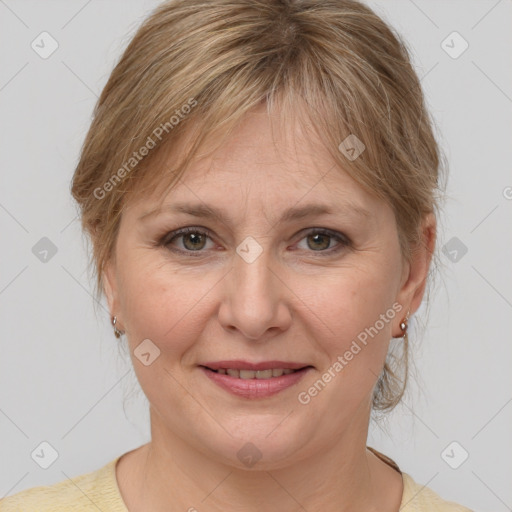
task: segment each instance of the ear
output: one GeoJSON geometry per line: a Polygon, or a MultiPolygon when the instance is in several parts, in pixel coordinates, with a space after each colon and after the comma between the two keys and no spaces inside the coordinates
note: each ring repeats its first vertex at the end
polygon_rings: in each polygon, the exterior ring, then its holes
{"type": "MultiPolygon", "coordinates": [[[[401,287],[396,301],[403,305],[405,310],[403,316],[397,320],[399,324],[408,312],[412,315],[420,306],[426,287],[429,270],[436,243],[436,229],[437,225],[435,215],[429,212],[423,219],[420,229],[421,233],[420,238],[416,246],[412,248],[410,261],[405,264],[402,279],[401,287]]],[[[397,325],[396,330],[401,331],[397,325]]]]}
{"type": "Polygon", "coordinates": [[[109,310],[112,316],[114,316],[118,310],[119,303],[118,298],[117,284],[115,272],[115,266],[110,260],[106,265],[103,271],[103,276],[102,276],[104,292],[108,303],[109,310]]]}

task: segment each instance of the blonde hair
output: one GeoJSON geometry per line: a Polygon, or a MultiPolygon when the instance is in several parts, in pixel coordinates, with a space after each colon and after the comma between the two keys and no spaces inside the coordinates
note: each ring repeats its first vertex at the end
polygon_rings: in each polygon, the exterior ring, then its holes
{"type": "MultiPolygon", "coordinates": [[[[421,222],[425,215],[436,210],[439,185],[440,155],[418,77],[413,69],[407,47],[398,34],[367,6],[355,0],[175,0],[162,3],[141,25],[114,69],[98,101],[72,182],[72,194],[80,208],[82,227],[91,237],[96,278],[96,294],[102,295],[104,266],[115,254],[115,244],[122,212],[131,197],[140,196],[156,182],[171,187],[183,174],[194,155],[208,137],[217,132],[229,134],[246,112],[265,103],[270,114],[278,104],[291,116],[300,110],[338,164],[366,189],[388,202],[394,211],[403,255],[407,259],[419,240],[421,222]],[[365,149],[359,157],[352,160],[338,147],[350,134],[363,142],[365,149]],[[163,164],[184,135],[191,145],[180,155],[175,155],[173,169],[163,164]]],[[[393,363],[394,355],[387,360],[374,392],[373,407],[378,410],[390,409],[398,403],[404,391],[407,374],[408,347],[405,341],[401,358],[393,363]]]]}

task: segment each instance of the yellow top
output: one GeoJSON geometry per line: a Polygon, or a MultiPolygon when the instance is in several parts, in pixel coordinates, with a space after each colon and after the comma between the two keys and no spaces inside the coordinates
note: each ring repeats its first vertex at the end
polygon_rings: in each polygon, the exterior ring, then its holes
{"type": "MultiPolygon", "coordinates": [[[[48,486],[40,486],[31,488],[0,500],[0,512],[67,512],[71,511],[90,512],[129,512],[124,503],[117,483],[115,469],[119,456],[98,470],[48,486]]],[[[402,472],[404,488],[399,512],[472,512],[471,510],[455,503],[443,500],[429,488],[419,485],[407,474],[402,472]]],[[[387,463],[398,469],[397,465],[390,459],[371,448],[369,449],[387,463]]]]}

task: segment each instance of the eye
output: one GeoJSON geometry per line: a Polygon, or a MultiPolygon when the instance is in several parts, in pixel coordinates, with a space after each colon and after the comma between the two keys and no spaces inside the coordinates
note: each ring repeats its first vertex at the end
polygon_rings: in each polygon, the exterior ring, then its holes
{"type": "Polygon", "coordinates": [[[200,252],[205,248],[206,242],[210,237],[208,233],[197,228],[190,227],[188,228],[184,228],[164,236],[160,243],[160,244],[174,251],[181,252],[200,252]],[[182,247],[176,247],[172,245],[180,239],[181,239],[180,246],[182,247]]]}
{"type": "Polygon", "coordinates": [[[309,232],[305,237],[300,240],[306,240],[306,250],[310,249],[311,251],[315,252],[331,254],[340,250],[349,245],[349,240],[345,235],[329,230],[317,228],[309,232]],[[333,240],[339,243],[333,247],[332,246],[333,240]]]}

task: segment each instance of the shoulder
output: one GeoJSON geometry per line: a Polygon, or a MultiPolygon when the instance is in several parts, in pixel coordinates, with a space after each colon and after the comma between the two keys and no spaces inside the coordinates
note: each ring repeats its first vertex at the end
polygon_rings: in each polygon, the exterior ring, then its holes
{"type": "Polygon", "coordinates": [[[0,500],[0,512],[40,512],[79,511],[84,512],[101,510],[105,512],[127,512],[119,498],[119,493],[115,478],[115,465],[119,456],[98,470],[64,480],[52,485],[33,487],[0,500]]]}
{"type": "Polygon", "coordinates": [[[421,512],[425,511],[432,512],[474,512],[469,509],[461,505],[451,501],[447,501],[443,499],[431,489],[425,486],[416,483],[408,473],[402,473],[404,487],[402,501],[400,508],[400,512],[421,512]]]}
{"type": "Polygon", "coordinates": [[[370,446],[366,447],[375,455],[402,475],[403,489],[401,503],[399,508],[400,512],[473,512],[473,511],[461,505],[451,501],[447,501],[443,499],[432,490],[424,485],[417,484],[410,475],[401,471],[397,463],[390,458],[370,446]]]}

